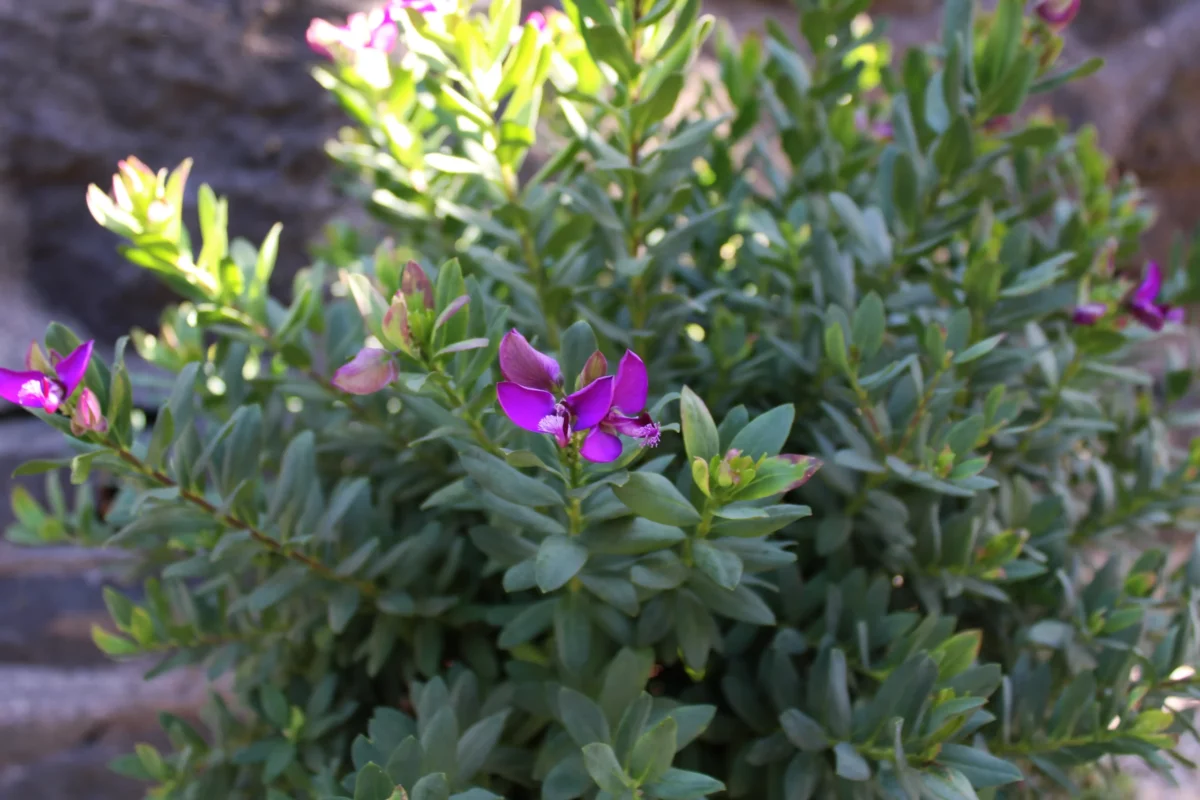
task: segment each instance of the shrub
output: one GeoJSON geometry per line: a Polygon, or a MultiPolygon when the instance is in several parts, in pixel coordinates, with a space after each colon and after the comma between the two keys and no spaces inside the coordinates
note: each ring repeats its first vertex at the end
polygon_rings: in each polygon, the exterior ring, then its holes
{"type": "Polygon", "coordinates": [[[72,484],[111,475],[119,490],[101,511],[84,488],[71,506],[52,476],[47,508],[17,489],[15,541],[120,546],[140,556],[144,594],[105,593],[116,630],[95,632],[96,644],[113,657],[157,655],[156,673],[194,663],[234,682],[202,726],[164,714],[173,753],[144,746],[115,767],[151,782],[161,798],[640,798],[1019,797],[1104,784],[1119,754],[1165,769],[1190,721],[1167,704],[1194,695],[1200,558],[1146,545],[1158,531],[1193,531],[1200,448],[1185,445],[1191,365],[1157,335],[1179,317],[1166,303],[1196,300],[1200,257],[1181,248],[1166,271],[1139,263],[1137,239],[1152,218],[1131,179],[1117,180],[1090,127],[1074,133],[1027,104],[1097,64],[1062,71],[1054,27],[1005,0],[991,14],[948,0],[939,42],[898,60],[865,15],[868,0],[797,0],[807,58],[776,23],[741,41],[716,37],[717,76],[699,69],[712,22],[693,0],[574,2],[519,23],[517,2],[496,0],[486,14],[412,0],[340,26],[315,21],[308,39],[328,60],[315,73],[354,122],[329,148],[360,198],[394,237],[370,247],[365,233],[338,227],[293,282],[289,306],[269,292],[280,229],[256,246],[227,236],[228,205],[202,185],[197,242],[183,222],[188,165],[157,173],[131,157],[106,193],[92,186],[87,199],[96,219],[125,240],[124,255],[180,292],[158,331],[128,338],[154,373],[134,387],[122,340],[107,364],[67,331],[53,325],[24,372],[3,372],[5,394],[71,437],[76,456],[22,467],[22,475],[69,467],[72,484]]]}

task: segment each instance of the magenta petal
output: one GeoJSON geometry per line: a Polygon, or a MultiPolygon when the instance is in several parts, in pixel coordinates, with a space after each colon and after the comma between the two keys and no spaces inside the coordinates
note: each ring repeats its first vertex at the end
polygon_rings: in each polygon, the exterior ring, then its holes
{"type": "Polygon", "coordinates": [[[621,456],[623,448],[620,440],[616,437],[597,428],[589,432],[580,450],[580,454],[589,461],[597,463],[607,463],[615,460],[621,456]]]}
{"type": "Polygon", "coordinates": [[[512,422],[518,426],[530,431],[543,433],[548,432],[540,426],[543,420],[555,414],[555,397],[548,391],[530,388],[508,381],[496,384],[497,399],[502,409],[512,422]]]}
{"type": "Polygon", "coordinates": [[[1184,310],[1181,308],[1170,308],[1166,311],[1165,318],[1167,323],[1182,324],[1185,320],[1184,310]]]}
{"type": "Polygon", "coordinates": [[[564,399],[564,404],[570,409],[573,419],[573,430],[580,431],[594,427],[606,416],[611,406],[614,378],[605,376],[564,399]]]}
{"type": "Polygon", "coordinates": [[[1093,325],[1107,313],[1107,305],[1103,303],[1095,302],[1093,303],[1086,303],[1076,307],[1073,312],[1072,319],[1074,323],[1082,325],[1093,325]]]}
{"type": "Polygon", "coordinates": [[[550,391],[561,383],[561,373],[558,363],[552,358],[534,349],[520,332],[514,329],[508,332],[502,339],[499,350],[499,357],[501,373],[506,380],[526,387],[550,391]]]}
{"type": "Polygon", "coordinates": [[[356,354],[352,360],[335,371],[330,383],[349,394],[366,395],[378,392],[394,381],[398,376],[396,365],[388,351],[372,347],[365,347],[356,354]]]}
{"type": "Polygon", "coordinates": [[[70,397],[85,375],[95,342],[89,340],[78,347],[56,364],[55,371],[60,381],[64,384],[65,396],[70,397]]]}
{"type": "Polygon", "coordinates": [[[648,377],[646,368],[641,358],[631,351],[627,351],[619,363],[613,388],[612,405],[626,414],[635,415],[641,412],[645,407],[648,394],[648,377]]]}
{"type": "Polygon", "coordinates": [[[1161,308],[1157,305],[1153,303],[1132,302],[1129,307],[1130,313],[1144,325],[1149,328],[1155,331],[1161,330],[1164,324],[1164,314],[1161,308]]]}
{"type": "Polygon", "coordinates": [[[1065,26],[1074,18],[1080,9],[1081,0],[1043,0],[1036,7],[1036,12],[1044,21],[1053,26],[1065,26]]]}
{"type": "Polygon", "coordinates": [[[1156,262],[1150,261],[1147,265],[1142,281],[1135,291],[1131,299],[1132,304],[1150,304],[1154,302],[1160,292],[1163,281],[1163,275],[1161,269],[1156,262]]]}
{"type": "Polygon", "coordinates": [[[29,389],[31,383],[42,388],[45,377],[42,373],[34,371],[16,371],[0,368],[0,397],[12,403],[30,407],[42,407],[42,401],[32,399],[29,389]]]}

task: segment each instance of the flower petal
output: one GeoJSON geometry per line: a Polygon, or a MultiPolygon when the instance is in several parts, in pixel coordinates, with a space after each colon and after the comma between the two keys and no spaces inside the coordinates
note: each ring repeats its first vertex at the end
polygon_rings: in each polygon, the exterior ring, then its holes
{"type": "Polygon", "coordinates": [[[513,382],[499,382],[496,387],[497,399],[502,409],[512,422],[523,429],[535,432],[547,432],[540,427],[541,422],[547,417],[555,414],[555,397],[548,391],[525,387],[513,382]]]}
{"type": "Polygon", "coordinates": [[[585,439],[580,451],[581,456],[589,461],[597,463],[608,463],[615,460],[621,456],[623,449],[622,444],[619,438],[597,428],[590,431],[585,439]]]}
{"type": "Polygon", "coordinates": [[[70,397],[83,379],[93,350],[94,341],[90,340],[80,345],[55,365],[56,374],[64,386],[65,397],[70,397]]]}
{"type": "Polygon", "coordinates": [[[1082,304],[1076,307],[1073,312],[1072,317],[1073,322],[1080,325],[1093,325],[1107,313],[1107,306],[1105,303],[1094,302],[1082,304]]]}
{"type": "Polygon", "coordinates": [[[29,407],[43,407],[40,399],[35,401],[31,396],[27,387],[32,383],[41,388],[46,377],[41,373],[34,371],[16,371],[0,368],[0,397],[12,403],[29,407]]]}
{"type": "Polygon", "coordinates": [[[421,301],[420,307],[426,309],[434,308],[434,297],[433,286],[428,276],[417,261],[410,260],[404,268],[401,277],[401,286],[400,290],[407,298],[419,297],[421,301]]]}
{"type": "Polygon", "coordinates": [[[614,378],[606,376],[590,384],[579,391],[565,398],[564,403],[571,411],[573,418],[572,430],[581,431],[594,427],[606,416],[611,406],[614,378]]]}
{"type": "Polygon", "coordinates": [[[1042,0],[1036,7],[1036,13],[1046,22],[1052,26],[1059,27],[1067,25],[1076,15],[1080,9],[1081,0],[1042,0]]]}
{"type": "Polygon", "coordinates": [[[340,389],[351,394],[366,395],[378,392],[397,378],[397,369],[390,352],[379,348],[365,347],[350,361],[335,372],[331,382],[340,389]]]}
{"type": "Polygon", "coordinates": [[[1157,304],[1151,303],[1134,302],[1129,305],[1129,312],[1144,325],[1152,330],[1157,331],[1162,330],[1164,323],[1164,314],[1161,308],[1157,304]]]}
{"type": "Polygon", "coordinates": [[[1131,304],[1150,304],[1154,302],[1160,292],[1163,281],[1163,275],[1161,269],[1156,262],[1150,260],[1147,264],[1142,281],[1135,291],[1131,299],[1131,304]]]}
{"type": "Polygon", "coordinates": [[[329,58],[333,58],[329,47],[340,43],[342,35],[341,28],[326,20],[317,18],[312,20],[306,33],[306,40],[310,48],[319,55],[329,58]]]}
{"type": "Polygon", "coordinates": [[[613,391],[612,404],[626,414],[635,415],[641,412],[645,407],[648,394],[648,376],[646,368],[641,358],[631,351],[627,351],[619,363],[616,375],[613,391]]]}
{"type": "Polygon", "coordinates": [[[823,466],[823,462],[819,459],[807,455],[789,454],[781,454],[779,458],[801,468],[794,480],[785,491],[790,491],[803,485],[823,466]]]}
{"type": "Polygon", "coordinates": [[[1165,319],[1167,323],[1182,324],[1185,320],[1185,316],[1183,308],[1173,307],[1171,308],[1167,308],[1165,314],[1165,319]]]}
{"type": "Polygon", "coordinates": [[[551,391],[561,383],[561,371],[557,362],[552,358],[534,349],[520,332],[513,328],[503,337],[499,350],[500,369],[505,380],[530,388],[551,391]]]}

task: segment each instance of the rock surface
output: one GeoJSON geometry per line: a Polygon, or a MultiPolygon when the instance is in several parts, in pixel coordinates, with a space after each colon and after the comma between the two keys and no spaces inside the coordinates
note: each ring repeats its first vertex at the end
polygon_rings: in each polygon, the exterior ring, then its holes
{"type": "MultiPolygon", "coordinates": [[[[194,156],[193,189],[203,180],[231,198],[233,234],[259,240],[276,219],[285,222],[279,277],[305,263],[304,244],[331,214],[346,210],[330,187],[323,145],[341,119],[306,71],[311,58],[302,38],[311,16],[339,17],[367,0],[0,0],[0,280],[0,365],[18,364],[30,339],[39,338],[51,317],[109,342],[133,324],[152,325],[167,296],[150,277],[120,261],[113,238],[93,223],[82,200],[87,183],[107,181],[117,160],[133,152],[157,168],[194,156]]],[[[87,629],[104,615],[99,593],[117,556],[58,549],[36,552],[0,549],[0,797],[27,800],[132,800],[142,795],[137,785],[109,774],[104,764],[137,741],[155,739],[157,710],[194,711],[203,698],[203,683],[184,671],[144,685],[141,665],[109,665],[92,648],[87,629]]],[[[1094,54],[1107,57],[1110,67],[1053,98],[1052,104],[1076,123],[1095,122],[1121,167],[1139,173],[1159,206],[1161,222],[1149,240],[1149,252],[1162,256],[1172,232],[1192,229],[1200,217],[1200,68],[1200,0],[1086,0],[1083,12],[1066,33],[1065,57],[1073,64],[1094,54]]],[[[23,416],[0,420],[0,475],[27,458],[53,456],[62,447],[58,436],[23,416]]],[[[939,0],[877,0],[876,9],[892,16],[892,37],[901,48],[930,38],[938,26],[939,0]]],[[[794,30],[795,17],[788,3],[706,0],[707,8],[745,32],[772,17],[794,30]]],[[[1200,796],[1194,785],[1177,790],[1147,778],[1139,797],[1164,799],[1200,796]]],[[[10,519],[6,503],[0,506],[0,526],[10,519]]]]}

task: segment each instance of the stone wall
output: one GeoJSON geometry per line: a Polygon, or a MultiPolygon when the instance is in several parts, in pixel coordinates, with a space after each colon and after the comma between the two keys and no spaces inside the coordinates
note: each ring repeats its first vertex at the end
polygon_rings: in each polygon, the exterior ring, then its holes
{"type": "MultiPolygon", "coordinates": [[[[285,223],[280,276],[304,262],[305,239],[342,206],[329,187],[322,146],[340,119],[308,75],[303,30],[313,15],[337,16],[369,0],[0,0],[0,289],[0,364],[18,364],[29,341],[54,317],[109,342],[133,324],[152,324],[167,296],[144,274],[121,263],[111,237],[92,222],[82,199],[87,183],[107,181],[118,159],[134,152],[156,168],[195,156],[194,182],[206,181],[231,198],[233,233],[258,240],[276,219],[285,223]]],[[[110,665],[91,647],[87,629],[104,615],[99,589],[119,563],[115,556],[58,549],[32,553],[0,544],[0,800],[131,800],[141,795],[136,786],[107,774],[103,764],[136,741],[154,739],[157,710],[193,711],[203,698],[203,683],[186,672],[146,685],[141,682],[142,664],[110,665]]],[[[1084,0],[1085,10],[1067,34],[1066,58],[1075,62],[1096,53],[1110,58],[1107,70],[1053,98],[1054,107],[1077,123],[1093,120],[1122,167],[1139,172],[1162,210],[1162,221],[1148,242],[1149,252],[1162,254],[1171,232],[1196,225],[1200,200],[1200,59],[1200,0],[1084,0]]],[[[21,413],[0,407],[0,476],[28,458],[53,454],[62,446],[56,436],[21,413]]],[[[939,0],[877,0],[877,9],[892,15],[892,36],[901,46],[926,40],[936,30],[939,0]]],[[[772,17],[794,30],[794,16],[787,3],[708,0],[708,8],[744,32],[772,17]]],[[[1144,797],[1196,797],[1195,791],[1147,787],[1144,797]]],[[[9,520],[6,504],[0,507],[0,525],[9,520]]]]}

